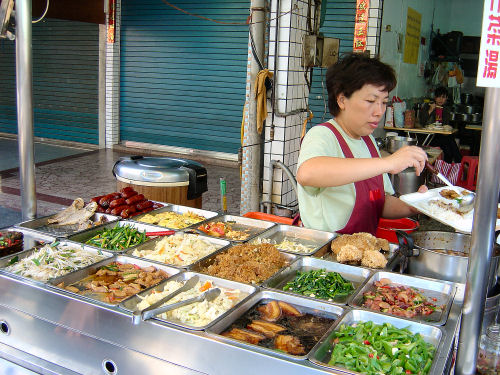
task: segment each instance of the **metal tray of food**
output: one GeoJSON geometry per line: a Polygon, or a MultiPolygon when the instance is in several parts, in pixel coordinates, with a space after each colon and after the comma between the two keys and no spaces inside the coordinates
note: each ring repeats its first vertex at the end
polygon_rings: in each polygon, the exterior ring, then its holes
{"type": "MultiPolygon", "coordinates": [[[[106,229],[111,229],[117,226],[123,227],[128,226],[133,228],[141,232],[154,232],[163,231],[166,229],[161,227],[148,224],[125,220],[120,220],[120,221],[109,223],[96,228],[89,229],[85,231],[69,236],[68,239],[72,241],[86,244],[86,242],[106,229]]],[[[127,247],[119,250],[107,249],[103,249],[117,254],[126,252],[128,250],[138,245],[127,247]]],[[[100,248],[100,247],[92,245],[88,245],[96,248],[100,248]]],[[[150,241],[151,239],[147,237],[146,242],[150,241]]]]}
{"type": "MultiPolygon", "coordinates": [[[[119,307],[130,313],[141,311],[138,307],[139,303],[152,293],[158,294],[158,292],[163,292],[166,284],[173,281],[183,283],[195,276],[199,277],[199,281],[202,285],[208,281],[212,282],[213,287],[218,287],[231,290],[239,290],[241,293],[239,300],[228,310],[224,312],[209,322],[203,325],[193,325],[174,318],[168,320],[158,316],[151,318],[156,321],[193,330],[204,330],[226,316],[230,311],[246,301],[250,296],[256,292],[256,287],[202,274],[191,272],[182,272],[175,275],[155,286],[125,300],[120,303],[119,307]]],[[[192,304],[185,307],[192,309],[195,304],[192,304]]],[[[224,295],[223,291],[220,296],[224,295]]],[[[173,298],[170,303],[174,302],[173,298]]],[[[230,292],[227,296],[230,297],[230,292]]]]}
{"type": "MultiPolygon", "coordinates": [[[[242,304],[231,311],[225,318],[218,321],[207,330],[207,334],[223,341],[231,343],[249,350],[256,350],[295,360],[302,360],[307,358],[307,354],[324,336],[331,328],[334,323],[345,311],[343,307],[306,299],[297,296],[271,291],[259,291],[242,304]],[[307,332],[302,338],[300,343],[303,347],[304,353],[293,354],[273,348],[273,337],[266,337],[257,341],[263,345],[254,344],[246,341],[242,341],[222,334],[233,328],[242,328],[245,333],[250,332],[258,335],[263,333],[252,330],[247,324],[252,324],[255,320],[261,321],[262,315],[256,308],[272,301],[284,302],[297,310],[303,317],[294,317],[288,318],[279,305],[282,315],[272,323],[281,324],[287,328],[283,333],[288,332],[297,336],[297,332],[307,332]],[[310,315],[314,316],[314,320],[309,319],[310,315]],[[256,319],[247,316],[254,315],[256,319]],[[316,323],[316,332],[313,330],[316,323]]],[[[266,332],[269,336],[273,335],[266,332]]]]}
{"type": "Polygon", "coordinates": [[[176,230],[189,228],[200,225],[200,224],[208,219],[211,219],[219,215],[219,213],[186,206],[169,204],[170,205],[139,215],[131,217],[131,220],[152,224],[171,229],[176,229],[176,230]],[[199,220],[192,223],[186,223],[182,217],[190,213],[199,216],[199,220]],[[173,216],[168,218],[166,217],[161,217],[169,215],[173,216]]]}
{"type": "Polygon", "coordinates": [[[322,302],[346,305],[351,299],[357,293],[372,274],[369,269],[352,266],[311,257],[299,257],[296,261],[273,276],[265,282],[262,287],[277,290],[283,293],[298,295],[305,298],[322,301],[322,302]],[[286,284],[295,279],[298,271],[305,272],[313,270],[325,270],[328,272],[337,272],[345,279],[351,282],[354,288],[347,296],[339,296],[328,300],[297,293],[292,291],[283,289],[286,284]]]}
{"type": "Polygon", "coordinates": [[[166,258],[170,255],[164,252],[160,256],[159,251],[155,251],[157,244],[164,240],[165,241],[173,240],[178,237],[173,237],[166,239],[163,237],[159,237],[145,243],[141,244],[136,247],[131,249],[126,252],[127,255],[148,260],[156,263],[167,264],[181,268],[188,268],[195,263],[232,244],[228,241],[194,233],[185,233],[181,231],[174,234],[173,236],[189,236],[206,244],[206,249],[201,250],[200,248],[194,247],[190,244],[183,241],[182,244],[188,247],[186,250],[190,250],[197,255],[195,260],[183,259],[187,254],[184,249],[177,248],[178,251],[172,254],[169,259],[166,258]],[[209,250],[210,247],[215,248],[209,250]]]}
{"type": "Polygon", "coordinates": [[[358,372],[349,370],[345,368],[328,364],[332,351],[332,345],[335,331],[339,330],[342,325],[351,326],[359,323],[371,321],[376,324],[381,325],[385,323],[391,324],[395,327],[401,329],[406,328],[414,334],[420,334],[424,341],[433,345],[436,349],[429,374],[433,374],[433,370],[436,366],[441,348],[444,341],[445,331],[440,327],[434,326],[398,318],[393,316],[384,315],[369,311],[354,309],[348,309],[342,317],[335,322],[331,329],[317,345],[313,348],[308,356],[308,360],[317,365],[349,374],[359,374],[358,372]]]}
{"type": "Polygon", "coordinates": [[[443,325],[446,323],[449,311],[453,302],[454,296],[456,289],[453,283],[425,278],[421,278],[397,273],[383,272],[376,272],[370,278],[349,302],[352,307],[373,311],[368,307],[363,307],[364,297],[364,293],[376,291],[373,283],[382,279],[387,279],[391,281],[390,286],[404,286],[416,290],[429,300],[428,301],[437,306],[442,306],[442,309],[435,311],[428,315],[424,315],[420,314],[413,317],[403,316],[377,311],[378,313],[388,315],[394,315],[404,319],[408,319],[436,325],[443,325]]]}
{"type": "MultiPolygon", "coordinates": [[[[244,244],[233,244],[235,245],[220,250],[196,262],[188,268],[194,272],[198,272],[208,274],[206,268],[215,263],[218,256],[223,255],[224,252],[228,251],[232,248],[236,246],[246,245],[244,244]]],[[[284,268],[293,263],[299,256],[289,253],[279,252],[285,261],[285,265],[276,270],[272,275],[258,282],[245,282],[246,283],[254,285],[260,285],[264,283],[268,279],[275,274],[279,272],[284,268]]],[[[245,281],[241,281],[235,280],[238,282],[243,282],[245,281]]]]}
{"type": "MultiPolygon", "coordinates": [[[[390,270],[393,266],[395,259],[398,257],[399,253],[398,251],[399,247],[397,244],[389,243],[389,251],[379,251],[383,254],[387,261],[386,266],[382,268],[372,268],[363,266],[359,264],[343,263],[341,264],[348,264],[376,271],[383,270],[390,270]]],[[[319,258],[330,261],[337,262],[337,258],[335,254],[331,250],[330,246],[325,246],[315,253],[314,252],[313,257],[319,258]]]]}
{"type": "Polygon", "coordinates": [[[193,228],[202,233],[212,236],[229,240],[235,242],[242,242],[247,241],[260,234],[266,230],[276,225],[277,224],[271,222],[239,216],[227,215],[221,215],[207,220],[201,224],[204,226],[209,226],[217,224],[221,226],[220,231],[218,232],[212,231],[208,233],[200,229],[200,225],[195,226],[193,228]],[[225,234],[230,230],[229,235],[225,234]]]}
{"type": "Polygon", "coordinates": [[[329,247],[329,243],[336,235],[335,233],[288,225],[280,224],[274,226],[252,239],[250,243],[259,243],[264,242],[274,244],[281,251],[302,255],[311,255],[318,251],[324,247],[329,247]]]}
{"type": "Polygon", "coordinates": [[[107,223],[119,221],[119,217],[103,213],[95,213],[88,219],[92,224],[89,226],[82,227],[78,224],[68,225],[48,224],[48,220],[55,215],[51,215],[31,220],[25,221],[15,225],[17,228],[24,228],[58,237],[66,237],[86,230],[91,228],[95,228],[107,223]]]}
{"type": "MultiPolygon", "coordinates": [[[[57,241],[41,245],[15,254],[0,258],[0,271],[19,278],[32,281],[36,283],[44,284],[51,279],[74,271],[113,256],[113,254],[109,252],[89,246],[65,240],[57,241]],[[74,268],[73,269],[61,271],[62,273],[58,274],[55,272],[54,276],[49,276],[55,271],[43,267],[45,257],[41,259],[41,255],[26,262],[32,269],[26,270],[26,272],[7,269],[6,268],[17,263],[21,262],[26,258],[37,255],[37,251],[46,246],[57,247],[59,249],[72,249],[84,251],[86,255],[93,256],[99,256],[99,259],[92,261],[88,261],[88,263],[81,266],[77,264],[70,265],[66,264],[64,268],[69,266],[74,268]],[[35,277],[29,276],[35,272],[38,272],[39,276],[35,277]]],[[[69,260],[69,257],[64,257],[65,262],[69,260]]]]}
{"type": "MultiPolygon", "coordinates": [[[[58,291],[62,290],[74,296],[109,306],[115,306],[132,295],[156,285],[160,282],[180,272],[178,269],[164,265],[158,264],[143,260],[122,255],[116,255],[111,258],[108,258],[84,268],[50,280],[48,285],[55,287],[58,291]],[[147,278],[139,283],[135,283],[142,288],[136,292],[128,292],[129,296],[114,296],[112,288],[104,287],[107,291],[95,291],[87,287],[88,284],[96,279],[98,271],[109,266],[114,262],[135,266],[130,272],[125,271],[119,279],[123,281],[123,276],[129,275],[141,270],[148,271],[152,271],[151,268],[159,271],[163,271],[166,275],[163,279],[156,282],[147,278]]],[[[114,278],[113,275],[103,275],[101,279],[106,284],[112,284],[118,281],[118,278],[114,278]]],[[[112,269],[109,271],[119,274],[112,269]]],[[[123,290],[123,285],[118,286],[123,290]]],[[[98,286],[103,287],[101,282],[98,286]]]]}
{"type": "Polygon", "coordinates": [[[48,243],[52,243],[57,239],[55,236],[25,228],[17,227],[12,227],[5,230],[19,232],[23,234],[23,250],[29,250],[35,247],[35,246],[39,246],[48,243]]]}

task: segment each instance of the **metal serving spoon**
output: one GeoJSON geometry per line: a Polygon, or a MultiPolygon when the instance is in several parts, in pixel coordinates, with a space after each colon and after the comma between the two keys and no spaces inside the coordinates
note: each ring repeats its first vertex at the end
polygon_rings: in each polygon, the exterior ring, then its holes
{"type": "Polygon", "coordinates": [[[143,321],[151,318],[155,316],[174,309],[197,302],[201,302],[205,300],[209,302],[213,300],[219,296],[222,291],[218,288],[213,288],[204,292],[200,295],[196,297],[185,300],[171,304],[162,306],[154,309],[149,310],[144,310],[141,315],[143,321]]]}
{"type": "Polygon", "coordinates": [[[475,193],[471,192],[461,197],[463,198],[458,198],[457,200],[459,204],[458,211],[463,212],[461,213],[466,213],[472,210],[475,200],[475,193]]]}

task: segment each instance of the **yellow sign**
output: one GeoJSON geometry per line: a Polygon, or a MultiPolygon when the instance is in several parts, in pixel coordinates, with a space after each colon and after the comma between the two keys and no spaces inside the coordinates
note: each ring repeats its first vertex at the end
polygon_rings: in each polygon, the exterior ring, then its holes
{"type": "Polygon", "coordinates": [[[408,8],[407,16],[406,29],[404,51],[403,58],[403,62],[413,64],[417,64],[420,42],[421,16],[421,14],[411,8],[408,8]]]}

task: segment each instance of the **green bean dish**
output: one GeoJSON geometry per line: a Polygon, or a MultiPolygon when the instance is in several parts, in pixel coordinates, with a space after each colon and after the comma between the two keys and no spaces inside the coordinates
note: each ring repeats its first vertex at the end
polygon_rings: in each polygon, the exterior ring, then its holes
{"type": "Polygon", "coordinates": [[[420,334],[415,334],[406,328],[397,328],[388,322],[381,325],[369,321],[362,323],[358,323],[354,325],[341,325],[338,331],[334,332],[332,339],[333,349],[328,365],[338,366],[369,375],[385,374],[389,375],[408,374],[419,374],[424,375],[428,373],[431,367],[436,349],[433,345],[424,341],[420,334]]]}
{"type": "Polygon", "coordinates": [[[85,243],[89,245],[95,246],[113,251],[120,251],[142,243],[146,241],[147,237],[145,233],[140,231],[129,225],[119,226],[118,224],[113,228],[106,228],[97,232],[99,233],[85,242],[85,243]]]}

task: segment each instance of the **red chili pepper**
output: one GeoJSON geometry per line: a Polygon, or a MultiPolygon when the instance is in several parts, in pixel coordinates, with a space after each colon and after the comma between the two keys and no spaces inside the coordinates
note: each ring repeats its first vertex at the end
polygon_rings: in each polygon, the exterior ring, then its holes
{"type": "Polygon", "coordinates": [[[367,340],[366,339],[363,343],[366,345],[370,345],[370,342],[367,340]]]}
{"type": "Polygon", "coordinates": [[[381,358],[377,355],[376,358],[379,359],[381,358]]]}
{"type": "Polygon", "coordinates": [[[374,354],[372,353],[370,353],[368,354],[369,358],[373,358],[374,356],[374,354]]]}
{"type": "Polygon", "coordinates": [[[406,370],[405,373],[408,374],[412,374],[412,372],[410,370],[406,370]]]}

